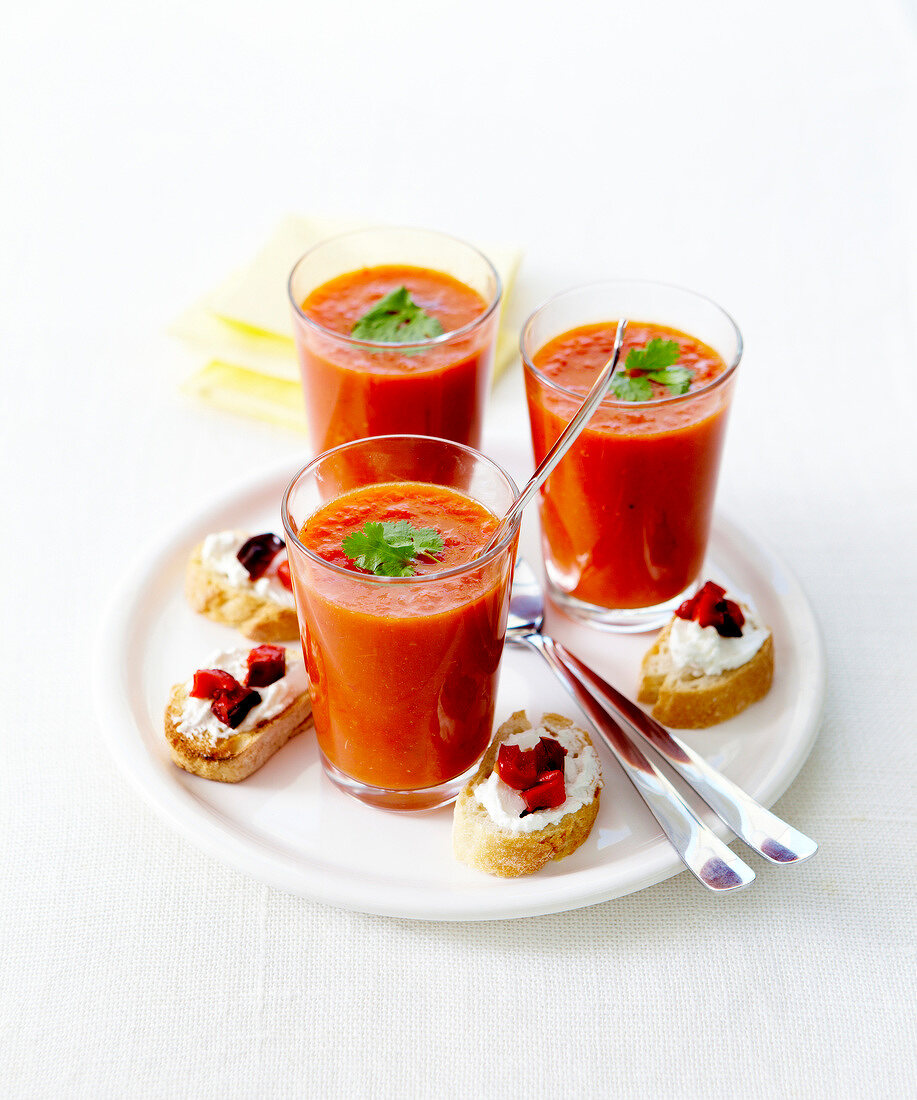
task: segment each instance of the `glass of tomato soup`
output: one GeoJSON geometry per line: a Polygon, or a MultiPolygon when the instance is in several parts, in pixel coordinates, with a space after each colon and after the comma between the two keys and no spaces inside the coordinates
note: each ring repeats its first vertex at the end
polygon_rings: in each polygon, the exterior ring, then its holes
{"type": "Polygon", "coordinates": [[[498,522],[519,495],[514,482],[499,466],[471,448],[449,441],[413,436],[386,436],[342,445],[318,456],[296,475],[283,497],[282,512],[305,659],[310,676],[315,726],[325,772],[342,790],[370,804],[396,810],[430,809],[452,800],[472,773],[490,740],[519,526],[486,554],[481,553],[498,522]]]}
{"type": "Polygon", "coordinates": [[[484,407],[493,367],[502,283],[490,260],[468,244],[436,232],[403,228],[377,228],[348,233],[319,243],[298,261],[290,276],[289,291],[308,422],[316,452],[365,437],[387,434],[419,434],[449,439],[475,447],[480,444],[484,407]]]}
{"type": "Polygon", "coordinates": [[[622,280],[590,284],[559,295],[531,314],[520,337],[535,461],[539,463],[576,411],[596,375],[611,354],[618,318],[629,319],[619,365],[608,396],[541,490],[540,515],[547,586],[554,601],[573,618],[616,631],[648,630],[662,625],[695,585],[704,561],[730,404],[742,351],[742,336],[732,319],[710,299],[680,288],[648,282],[622,280]]]}

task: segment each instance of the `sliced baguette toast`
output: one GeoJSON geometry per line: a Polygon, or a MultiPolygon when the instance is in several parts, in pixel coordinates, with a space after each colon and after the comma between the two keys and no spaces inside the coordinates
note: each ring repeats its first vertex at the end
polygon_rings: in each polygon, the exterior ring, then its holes
{"type": "Polygon", "coordinates": [[[236,628],[247,638],[259,642],[279,642],[295,639],[298,635],[298,623],[295,609],[280,604],[259,594],[251,585],[237,586],[209,567],[202,561],[202,543],[193,551],[187,567],[185,590],[191,608],[215,621],[236,628]]]}
{"type": "Polygon", "coordinates": [[[761,647],[745,664],[717,675],[699,675],[688,668],[677,669],[672,660],[668,642],[671,626],[670,622],[663,630],[643,659],[637,701],[653,705],[652,716],[662,724],[675,728],[706,728],[733,717],[766,695],[772,683],[774,664],[774,650],[772,636],[768,635],[761,647]]]}
{"type": "Polygon", "coordinates": [[[187,684],[173,685],[164,718],[165,733],[174,762],[184,770],[211,780],[234,783],[246,778],[259,768],[286,743],[310,724],[312,711],[311,698],[308,689],[294,697],[284,709],[272,717],[259,721],[251,729],[237,730],[226,727],[226,736],[213,740],[202,733],[179,731],[183,709],[188,698],[187,684]]]}
{"type": "MultiPolygon", "coordinates": [[[[453,823],[453,851],[458,860],[487,873],[502,877],[516,877],[536,872],[550,862],[570,855],[586,840],[598,815],[601,784],[599,779],[593,800],[574,812],[566,814],[559,822],[530,833],[516,833],[497,825],[474,796],[475,789],[493,774],[500,745],[510,736],[533,728],[523,710],[514,714],[499,728],[474,777],[461,791],[455,805],[453,823]]],[[[571,720],[556,714],[545,714],[537,724],[552,732],[574,728],[571,720]]],[[[588,744],[592,743],[586,731],[578,730],[588,744]]]]}

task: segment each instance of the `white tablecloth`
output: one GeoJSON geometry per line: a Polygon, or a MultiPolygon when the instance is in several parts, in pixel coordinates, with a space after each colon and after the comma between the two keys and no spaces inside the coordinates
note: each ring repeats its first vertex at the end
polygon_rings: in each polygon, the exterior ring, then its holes
{"type": "MultiPolygon", "coordinates": [[[[0,1091],[9,1096],[899,1097],[914,1093],[913,1019],[915,456],[917,20],[912,2],[537,4],[383,5],[23,4],[5,18],[0,51],[0,225],[0,361],[4,373],[3,764],[0,773],[0,1091]],[[90,692],[89,660],[100,611],[114,582],[142,544],[249,471],[306,452],[301,437],[192,405],[177,390],[194,363],[162,334],[171,318],[252,251],[288,210],[438,227],[469,239],[520,244],[526,256],[512,306],[518,320],[553,291],[606,274],[657,278],[704,290],[738,318],[747,347],[721,482],[721,503],[775,546],[801,579],[824,629],[829,665],[828,699],[815,751],[776,809],[822,844],[815,860],[792,870],[763,865],[753,889],[724,899],[707,896],[685,873],[642,893],[566,914],[480,924],[431,923],[342,912],[262,886],[203,854],[157,819],[116,771],[101,741],[90,692]]],[[[526,432],[518,366],[497,386],[487,431],[526,432]]]]}

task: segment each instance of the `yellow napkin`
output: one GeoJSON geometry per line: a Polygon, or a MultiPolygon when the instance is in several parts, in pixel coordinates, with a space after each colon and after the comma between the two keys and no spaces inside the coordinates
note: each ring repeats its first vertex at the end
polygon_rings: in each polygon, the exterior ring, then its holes
{"type": "MultiPolygon", "coordinates": [[[[362,227],[358,222],[288,216],[278,225],[268,242],[247,266],[233,273],[225,282],[178,318],[169,331],[207,359],[205,365],[183,384],[183,391],[227,411],[252,416],[304,431],[305,420],[286,284],[292,267],[304,252],[326,237],[362,227]]],[[[502,277],[506,305],[521,256],[517,249],[489,247],[484,250],[502,277]]],[[[506,330],[501,316],[495,359],[495,378],[513,361],[517,346],[517,334],[506,330]]]]}

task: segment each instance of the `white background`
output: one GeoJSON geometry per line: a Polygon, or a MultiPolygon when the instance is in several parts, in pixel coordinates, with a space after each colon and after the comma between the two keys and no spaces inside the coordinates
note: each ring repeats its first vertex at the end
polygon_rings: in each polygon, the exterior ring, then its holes
{"type": "MultiPolygon", "coordinates": [[[[917,15],[904,1],[737,3],[372,3],[244,5],[162,1],[155,4],[24,3],[4,16],[0,45],[0,361],[4,375],[3,470],[2,770],[0,774],[0,1091],[12,1096],[889,1096],[906,1096],[915,1078],[913,1010],[915,459],[917,15]],[[288,211],[421,225],[525,250],[512,310],[519,320],[550,293],[595,277],[633,275],[680,283],[711,295],[739,320],[747,346],[721,482],[721,503],[786,557],[809,594],[824,629],[830,665],[827,705],[816,750],[777,810],[822,843],[817,859],[795,870],[764,867],[753,890],[723,900],[706,896],[684,874],[640,894],[569,914],[485,924],[438,924],[345,913],[280,893],[229,870],[169,831],[126,786],[101,744],[92,707],[88,664],[100,613],[114,583],[143,544],[240,477],[305,450],[302,437],[193,406],[177,390],[194,363],[163,334],[172,317],[249,256],[288,211]]],[[[488,432],[526,433],[518,366],[498,386],[488,432]]]]}

